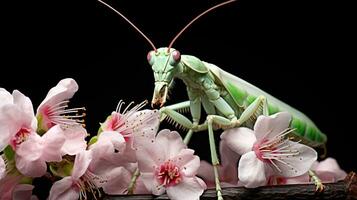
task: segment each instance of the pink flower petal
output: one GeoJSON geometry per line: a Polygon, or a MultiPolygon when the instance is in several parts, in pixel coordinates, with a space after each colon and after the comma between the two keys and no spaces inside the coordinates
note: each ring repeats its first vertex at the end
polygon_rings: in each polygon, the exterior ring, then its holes
{"type": "Polygon", "coordinates": [[[32,134],[32,135],[28,137],[28,139],[19,145],[17,150],[16,151],[16,158],[15,156],[16,163],[16,167],[23,175],[31,177],[38,177],[42,176],[46,173],[47,167],[46,162],[43,160],[42,155],[43,151],[43,147],[42,143],[43,141],[41,137],[35,133],[32,134]]]}
{"type": "Polygon", "coordinates": [[[162,152],[162,154],[164,154],[166,158],[171,158],[177,155],[182,149],[186,148],[186,146],[183,142],[182,138],[179,134],[179,133],[175,131],[171,131],[167,129],[164,129],[157,134],[155,142],[155,145],[159,146],[162,152]]]}
{"type": "Polygon", "coordinates": [[[102,186],[105,193],[111,195],[127,194],[126,193],[131,180],[131,174],[128,170],[123,167],[118,167],[116,168],[115,168],[108,173],[106,174],[107,182],[102,186]]]}
{"type": "MultiPolygon", "coordinates": [[[[205,182],[207,184],[208,188],[215,188],[215,179],[214,175],[213,166],[211,164],[204,160],[203,159],[200,163],[200,167],[198,171],[197,176],[201,177],[205,182]]],[[[237,171],[237,169],[234,170],[237,171]]]]}
{"type": "Polygon", "coordinates": [[[13,93],[13,98],[14,104],[18,106],[19,109],[27,115],[33,117],[34,117],[34,112],[31,100],[27,97],[17,90],[14,90],[13,93]]]}
{"type": "Polygon", "coordinates": [[[120,152],[124,152],[126,145],[125,140],[123,136],[117,132],[113,131],[104,131],[99,135],[97,143],[98,142],[102,142],[100,141],[106,140],[111,142],[115,150],[119,151],[120,152]]]}
{"type": "Polygon", "coordinates": [[[166,189],[165,187],[160,184],[157,180],[154,175],[154,173],[142,173],[142,171],[140,176],[145,186],[148,191],[155,195],[161,195],[165,193],[166,189]]]}
{"type": "Polygon", "coordinates": [[[4,161],[1,155],[0,157],[0,180],[5,177],[6,173],[6,166],[4,161]]]}
{"type": "Polygon", "coordinates": [[[78,125],[79,126],[72,126],[61,131],[57,130],[64,136],[65,140],[61,150],[62,151],[62,155],[67,155],[65,154],[71,155],[75,155],[85,150],[87,146],[87,143],[85,139],[87,135],[87,131],[82,126],[78,125]]]}
{"type": "Polygon", "coordinates": [[[10,141],[16,134],[21,128],[26,128],[31,129],[33,124],[34,123],[32,123],[35,118],[34,116],[30,116],[25,113],[19,109],[20,108],[15,105],[10,104],[3,106],[2,105],[0,112],[0,148],[1,152],[9,143],[10,145],[10,141]]]}
{"type": "Polygon", "coordinates": [[[267,180],[265,172],[265,165],[262,161],[257,158],[255,153],[256,152],[252,151],[243,155],[240,159],[238,169],[238,174],[239,180],[245,187],[249,188],[253,188],[266,185],[267,180]]]}
{"type": "Polygon", "coordinates": [[[254,129],[255,134],[257,139],[260,140],[267,135],[266,139],[270,139],[277,135],[288,128],[291,120],[291,116],[289,113],[285,112],[280,112],[270,116],[262,116],[264,115],[259,116],[255,124],[254,129]],[[266,134],[269,133],[268,135],[266,134]]]}
{"type": "Polygon", "coordinates": [[[153,169],[155,169],[160,163],[165,161],[166,159],[166,155],[162,152],[164,147],[160,146],[159,146],[153,141],[151,142],[147,141],[146,144],[141,146],[137,148],[136,153],[139,168],[141,173],[153,173],[153,169]]]}
{"type": "Polygon", "coordinates": [[[234,128],[226,130],[221,134],[221,138],[222,140],[230,149],[238,154],[242,155],[252,150],[253,145],[256,141],[256,137],[253,131],[247,128],[242,127],[240,128],[234,128]]]}
{"type": "Polygon", "coordinates": [[[282,172],[275,171],[276,175],[278,175],[286,177],[292,177],[299,176],[305,173],[310,169],[311,169],[312,164],[316,161],[317,157],[317,152],[313,149],[312,148],[305,145],[294,142],[288,141],[288,145],[289,143],[292,149],[296,150],[300,153],[298,155],[289,157],[283,157],[281,158],[282,162],[275,161],[275,163],[279,168],[282,172]],[[284,164],[287,163],[289,164],[284,164]]]}
{"type": "Polygon", "coordinates": [[[9,104],[13,104],[13,97],[8,91],[3,88],[0,88],[0,108],[4,105],[9,104]]]}
{"type": "Polygon", "coordinates": [[[92,159],[92,152],[90,151],[83,151],[76,155],[72,172],[72,175],[71,175],[74,180],[79,180],[80,177],[85,173],[88,168],[90,163],[91,163],[92,159]]]}
{"type": "Polygon", "coordinates": [[[16,186],[15,187],[13,191],[13,200],[31,200],[32,198],[32,191],[34,187],[33,185],[25,184],[20,184],[16,186]]]}
{"type": "Polygon", "coordinates": [[[197,200],[203,193],[203,192],[206,188],[206,186],[202,180],[196,177],[192,177],[188,178],[185,177],[180,184],[174,185],[176,186],[168,187],[166,190],[168,197],[172,200],[183,200],[181,199],[190,200],[197,200]]]}
{"type": "Polygon", "coordinates": [[[37,113],[41,113],[42,109],[47,105],[55,105],[55,104],[65,100],[67,100],[73,97],[73,96],[78,89],[78,85],[77,85],[76,81],[70,78],[66,78],[66,79],[61,80],[55,87],[51,88],[46,97],[42,102],[38,108],[37,111],[37,113]]]}
{"type": "MultiPolygon", "coordinates": [[[[310,183],[310,178],[308,174],[309,173],[305,173],[305,174],[295,177],[291,177],[285,178],[285,180],[286,182],[282,184],[305,184],[310,183]]],[[[283,177],[282,179],[284,179],[283,177]]]]}
{"type": "Polygon", "coordinates": [[[340,180],[342,180],[346,177],[347,173],[340,168],[337,162],[334,158],[326,158],[326,159],[318,163],[314,170],[322,181],[325,182],[336,182],[340,180]]]}
{"type": "Polygon", "coordinates": [[[142,177],[138,177],[137,181],[136,182],[134,193],[135,194],[150,194],[150,193],[145,186],[141,178],[142,177]]]}
{"type": "Polygon", "coordinates": [[[71,177],[66,177],[54,183],[50,191],[49,198],[47,199],[52,200],[78,200],[79,198],[79,190],[77,191],[72,187],[73,183],[73,181],[71,177]]]}
{"type": "Polygon", "coordinates": [[[237,153],[231,150],[227,144],[222,140],[221,139],[220,146],[221,166],[220,176],[221,176],[223,181],[226,182],[233,184],[237,184],[238,180],[237,168],[237,164],[240,157],[241,156],[237,153]]]}
{"type": "Polygon", "coordinates": [[[188,177],[195,176],[196,176],[198,170],[200,166],[200,160],[198,156],[193,155],[194,153],[195,152],[191,149],[183,149],[177,154],[178,155],[172,158],[172,159],[182,171],[183,175],[188,177]]]}
{"type": "Polygon", "coordinates": [[[18,185],[20,180],[21,180],[22,176],[21,175],[17,176],[9,175],[0,180],[0,195],[1,193],[0,199],[3,200],[8,200],[12,199],[13,192],[14,188],[18,185]]]}
{"type": "Polygon", "coordinates": [[[62,160],[62,153],[61,151],[62,147],[66,140],[64,136],[61,134],[62,132],[61,126],[57,125],[48,130],[42,137],[44,145],[43,152],[43,159],[48,162],[58,162],[62,160]]]}
{"type": "Polygon", "coordinates": [[[160,113],[156,110],[141,110],[143,111],[138,111],[136,115],[131,116],[129,119],[134,119],[139,122],[144,121],[133,133],[134,137],[134,147],[135,147],[142,144],[143,140],[145,141],[149,141],[155,138],[155,136],[158,131],[160,120],[159,122],[159,117],[160,113]],[[133,117],[138,116],[135,118],[133,117]]]}

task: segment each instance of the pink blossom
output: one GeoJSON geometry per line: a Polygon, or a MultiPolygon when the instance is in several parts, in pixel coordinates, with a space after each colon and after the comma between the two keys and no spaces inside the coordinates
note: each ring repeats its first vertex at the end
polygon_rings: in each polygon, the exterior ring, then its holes
{"type": "Polygon", "coordinates": [[[32,104],[30,99],[15,89],[12,95],[13,97],[13,104],[7,104],[0,107],[0,151],[4,150],[7,145],[11,145],[15,150],[18,145],[22,143],[28,136],[32,134],[37,134],[35,133],[37,126],[37,121],[34,116],[32,104]]]}
{"type": "Polygon", "coordinates": [[[0,200],[37,200],[37,196],[32,195],[32,191],[34,187],[33,185],[25,184],[20,184],[20,182],[23,177],[24,176],[6,176],[5,178],[1,179],[0,180],[0,191],[1,197],[0,195],[0,200]]]}
{"type": "Polygon", "coordinates": [[[125,156],[129,162],[136,162],[135,147],[148,140],[150,141],[154,139],[155,135],[157,132],[159,124],[159,112],[156,110],[144,110],[140,111],[141,108],[145,106],[148,103],[145,101],[129,109],[132,103],[127,106],[122,112],[121,109],[125,102],[120,101],[115,112],[113,112],[101,126],[101,131],[114,131],[123,136],[127,144],[125,148],[125,156]]]}
{"type": "MultiPolygon", "coordinates": [[[[238,182],[237,165],[240,155],[239,155],[233,151],[222,141],[220,143],[220,150],[221,164],[218,168],[218,171],[221,184],[221,187],[234,187],[239,186],[238,182]]],[[[213,170],[213,166],[206,161],[201,161],[200,167],[197,175],[203,179],[209,188],[215,188],[215,179],[213,170]]]]}
{"type": "MultiPolygon", "coordinates": [[[[129,162],[125,155],[125,149],[126,143],[124,137],[120,134],[114,131],[105,131],[100,134],[96,143],[93,144],[88,148],[92,151],[93,157],[92,161],[88,169],[95,174],[100,178],[95,181],[98,186],[102,187],[104,192],[112,195],[127,194],[129,185],[133,174],[137,167],[137,164],[129,162]]],[[[134,192],[135,194],[139,193],[148,192],[145,190],[143,190],[143,186],[142,181],[138,178],[134,192]]]]}
{"type": "Polygon", "coordinates": [[[42,132],[46,131],[53,126],[57,124],[61,125],[70,126],[79,124],[84,122],[80,119],[85,116],[85,113],[79,113],[86,110],[83,108],[74,108],[68,109],[68,105],[69,101],[73,96],[78,89],[78,85],[77,85],[76,81],[70,78],[67,78],[62,80],[54,87],[49,91],[46,97],[39,106],[37,110],[37,117],[39,121],[39,129],[42,132]]]}
{"type": "Polygon", "coordinates": [[[61,134],[65,139],[65,141],[61,149],[62,155],[75,155],[83,151],[87,148],[87,143],[85,139],[86,138],[88,134],[85,128],[84,128],[80,125],[72,125],[74,126],[67,127],[57,126],[58,132],[58,134],[61,134]]]}
{"type": "Polygon", "coordinates": [[[200,196],[206,188],[205,183],[199,178],[196,175],[200,165],[200,161],[198,156],[193,155],[194,151],[186,148],[186,146],[183,142],[181,136],[176,132],[171,132],[167,130],[160,131],[155,139],[151,141],[147,141],[145,145],[140,146],[137,151],[138,165],[141,173],[141,177],[147,189],[154,195],[160,195],[166,192],[170,199],[176,200],[177,199],[199,199],[200,196]]]}
{"type": "Polygon", "coordinates": [[[93,194],[96,192],[99,192],[95,183],[94,184],[94,179],[96,179],[96,176],[88,170],[88,168],[92,160],[92,151],[83,151],[76,155],[71,175],[63,178],[60,180],[54,183],[50,191],[49,200],[76,200],[80,198],[88,199],[87,195],[87,191],[93,194]]]}
{"type": "Polygon", "coordinates": [[[41,137],[36,133],[37,125],[37,121],[34,115],[32,104],[29,98],[16,90],[13,93],[13,104],[8,104],[1,107],[0,114],[0,138],[0,149],[2,150],[9,144],[16,153],[15,159],[17,169],[23,174],[27,176],[34,177],[42,176],[47,170],[46,161],[60,161],[61,157],[59,149],[62,147],[64,140],[63,136],[59,135],[55,130],[50,130],[41,137]]]}
{"type": "Polygon", "coordinates": [[[282,112],[271,116],[259,116],[254,127],[254,131],[247,128],[236,128],[227,130],[221,135],[221,139],[234,151],[242,156],[239,162],[238,173],[239,180],[245,187],[257,187],[266,185],[270,176],[278,175],[284,177],[294,177],[302,175],[308,171],[313,163],[317,158],[317,154],[315,150],[305,145],[288,140],[285,136],[291,132],[289,126],[291,118],[290,113],[282,112]]]}
{"type": "Polygon", "coordinates": [[[33,134],[29,136],[26,140],[21,143],[16,151],[16,155],[15,159],[16,163],[16,168],[23,174],[27,176],[34,177],[38,177],[42,176],[46,173],[47,167],[46,162],[58,162],[62,160],[62,155],[60,151],[66,139],[60,134],[61,129],[58,125],[53,127],[41,137],[37,134],[33,134]]]}

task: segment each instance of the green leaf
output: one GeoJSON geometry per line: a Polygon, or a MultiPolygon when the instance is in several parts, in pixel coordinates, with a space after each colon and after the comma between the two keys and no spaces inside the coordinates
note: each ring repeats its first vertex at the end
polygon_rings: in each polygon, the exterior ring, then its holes
{"type": "Polygon", "coordinates": [[[7,160],[10,161],[14,159],[15,153],[10,145],[9,145],[4,149],[4,153],[5,155],[7,160]]]}

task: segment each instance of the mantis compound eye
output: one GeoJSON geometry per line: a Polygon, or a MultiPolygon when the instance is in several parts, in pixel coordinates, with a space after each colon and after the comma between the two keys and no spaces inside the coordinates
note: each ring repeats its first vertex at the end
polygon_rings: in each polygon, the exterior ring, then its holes
{"type": "Polygon", "coordinates": [[[179,51],[176,50],[172,52],[172,56],[173,60],[177,63],[180,61],[181,57],[181,55],[179,51]]]}
{"type": "Polygon", "coordinates": [[[153,54],[156,52],[153,51],[149,51],[151,52],[148,52],[147,56],[147,60],[150,65],[154,64],[153,63],[153,54]]]}

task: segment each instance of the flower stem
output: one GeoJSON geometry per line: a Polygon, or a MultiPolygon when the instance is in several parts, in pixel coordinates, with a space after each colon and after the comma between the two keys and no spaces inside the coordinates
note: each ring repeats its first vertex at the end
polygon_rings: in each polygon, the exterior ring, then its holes
{"type": "Polygon", "coordinates": [[[140,172],[138,168],[137,167],[131,179],[130,183],[128,187],[128,193],[126,194],[130,195],[134,193],[135,186],[137,178],[140,176],[140,172]]]}

